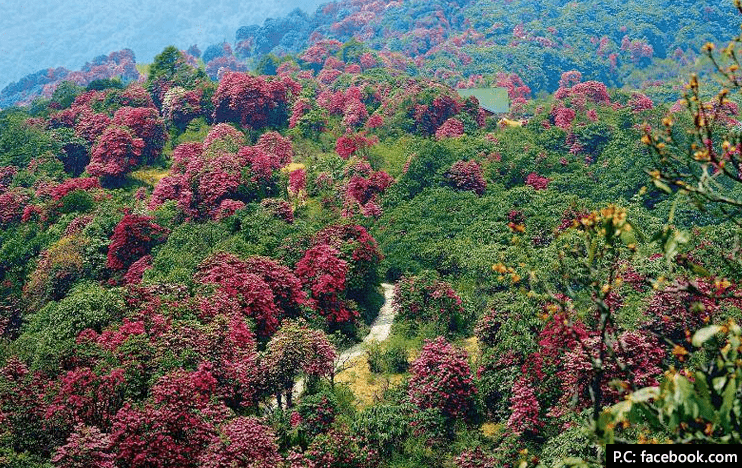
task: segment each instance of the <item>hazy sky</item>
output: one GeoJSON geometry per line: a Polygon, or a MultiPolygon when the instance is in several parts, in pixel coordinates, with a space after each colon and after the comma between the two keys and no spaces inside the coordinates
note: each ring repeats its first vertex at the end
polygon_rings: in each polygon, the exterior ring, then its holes
{"type": "Polygon", "coordinates": [[[326,0],[120,0],[0,0],[0,89],[28,74],[42,69],[61,66],[74,70],[95,57],[128,47],[134,50],[138,64],[149,62],[166,46],[172,44],[182,49],[197,43],[203,52],[207,46],[225,40],[233,43],[236,30],[241,26],[252,24],[262,24],[266,18],[282,16],[297,7],[311,13],[326,0]]]}

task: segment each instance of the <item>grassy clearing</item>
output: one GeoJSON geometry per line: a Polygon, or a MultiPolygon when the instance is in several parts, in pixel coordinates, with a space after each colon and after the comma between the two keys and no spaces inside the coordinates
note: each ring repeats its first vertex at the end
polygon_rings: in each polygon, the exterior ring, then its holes
{"type": "Polygon", "coordinates": [[[169,170],[161,168],[153,168],[142,168],[137,170],[130,173],[130,177],[135,180],[139,181],[151,187],[153,187],[163,178],[169,174],[169,170]]]}
{"type": "Polygon", "coordinates": [[[355,396],[355,404],[357,409],[361,410],[372,405],[377,402],[382,400],[384,392],[389,388],[399,384],[404,378],[404,374],[375,374],[370,371],[366,355],[365,354],[352,359],[345,365],[345,369],[334,377],[336,382],[346,384],[352,391],[355,396]]]}

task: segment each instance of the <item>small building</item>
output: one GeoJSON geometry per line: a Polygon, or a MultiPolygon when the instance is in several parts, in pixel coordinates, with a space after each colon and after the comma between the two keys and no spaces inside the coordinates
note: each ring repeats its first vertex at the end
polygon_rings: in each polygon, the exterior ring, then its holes
{"type": "Polygon", "coordinates": [[[507,114],[509,111],[509,100],[507,88],[499,87],[491,87],[489,88],[465,88],[456,90],[461,97],[466,98],[473,96],[478,100],[481,108],[490,115],[499,114],[507,114]]]}

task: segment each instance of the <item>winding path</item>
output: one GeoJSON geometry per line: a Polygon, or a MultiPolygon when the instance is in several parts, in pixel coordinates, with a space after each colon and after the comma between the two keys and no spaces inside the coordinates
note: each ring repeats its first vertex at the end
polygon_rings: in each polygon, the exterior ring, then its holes
{"type": "MultiPolygon", "coordinates": [[[[348,362],[364,353],[368,344],[372,342],[378,342],[385,341],[389,336],[396,313],[392,307],[393,289],[393,285],[386,283],[381,283],[384,296],[384,302],[375,320],[371,325],[369,333],[364,338],[362,342],[357,344],[341,353],[336,360],[336,371],[343,367],[348,362]]],[[[301,394],[304,388],[304,379],[299,379],[293,387],[292,395],[294,400],[301,394]]]]}

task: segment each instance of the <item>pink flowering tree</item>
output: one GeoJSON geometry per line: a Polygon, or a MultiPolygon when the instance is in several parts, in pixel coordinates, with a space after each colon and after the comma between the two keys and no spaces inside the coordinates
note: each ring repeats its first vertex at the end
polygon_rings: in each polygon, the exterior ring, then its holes
{"type": "Polygon", "coordinates": [[[419,356],[411,365],[411,375],[408,394],[411,402],[421,409],[433,408],[441,411],[446,418],[468,420],[473,416],[476,391],[469,366],[466,352],[453,346],[442,337],[438,337],[434,340],[426,342],[419,356]]]}
{"type": "Polygon", "coordinates": [[[151,107],[122,107],[116,111],[112,120],[112,124],[116,126],[127,127],[134,133],[135,137],[143,140],[144,144],[142,151],[142,161],[146,163],[154,161],[160,154],[164,145],[167,140],[167,134],[164,121],[160,116],[157,110],[151,107]]]}
{"type": "Polygon", "coordinates": [[[402,277],[395,286],[392,304],[401,319],[409,322],[417,326],[430,323],[437,324],[441,331],[445,333],[454,333],[461,330],[463,326],[465,313],[461,298],[457,295],[450,284],[440,280],[434,272],[426,271],[416,276],[402,277]]]}
{"type": "Polygon", "coordinates": [[[312,378],[331,377],[334,372],[335,349],[322,331],[310,328],[302,321],[286,321],[267,344],[263,362],[267,369],[271,388],[275,389],[275,394],[279,407],[285,402],[286,409],[293,407],[292,391],[295,383],[302,374],[312,378]]]}
{"type": "Polygon", "coordinates": [[[208,445],[201,456],[201,467],[208,468],[258,467],[263,466],[267,467],[280,466],[282,461],[272,429],[255,417],[236,417],[219,428],[219,436],[213,438],[212,442],[208,445]]]}
{"type": "Polygon", "coordinates": [[[456,161],[446,173],[445,176],[450,185],[459,190],[471,191],[480,196],[484,194],[486,190],[487,184],[484,179],[481,166],[475,161],[456,161]]]}
{"type": "Polygon", "coordinates": [[[99,177],[104,180],[119,179],[140,164],[142,153],[146,145],[143,139],[136,136],[132,131],[125,127],[117,127],[113,126],[107,128],[103,133],[97,143],[92,149],[90,162],[86,168],[91,175],[99,177]]]}
{"type": "Polygon", "coordinates": [[[108,250],[107,267],[117,271],[126,270],[135,262],[149,253],[154,245],[165,240],[169,231],[153,222],[153,217],[127,213],[117,225],[114,230],[108,250]]]}
{"type": "Polygon", "coordinates": [[[246,127],[258,129],[268,126],[273,127],[280,127],[286,125],[290,106],[294,96],[298,95],[301,87],[290,78],[286,77],[273,80],[252,76],[246,73],[234,72],[227,72],[223,76],[213,97],[214,111],[214,120],[218,122],[234,122],[246,127]]]}

